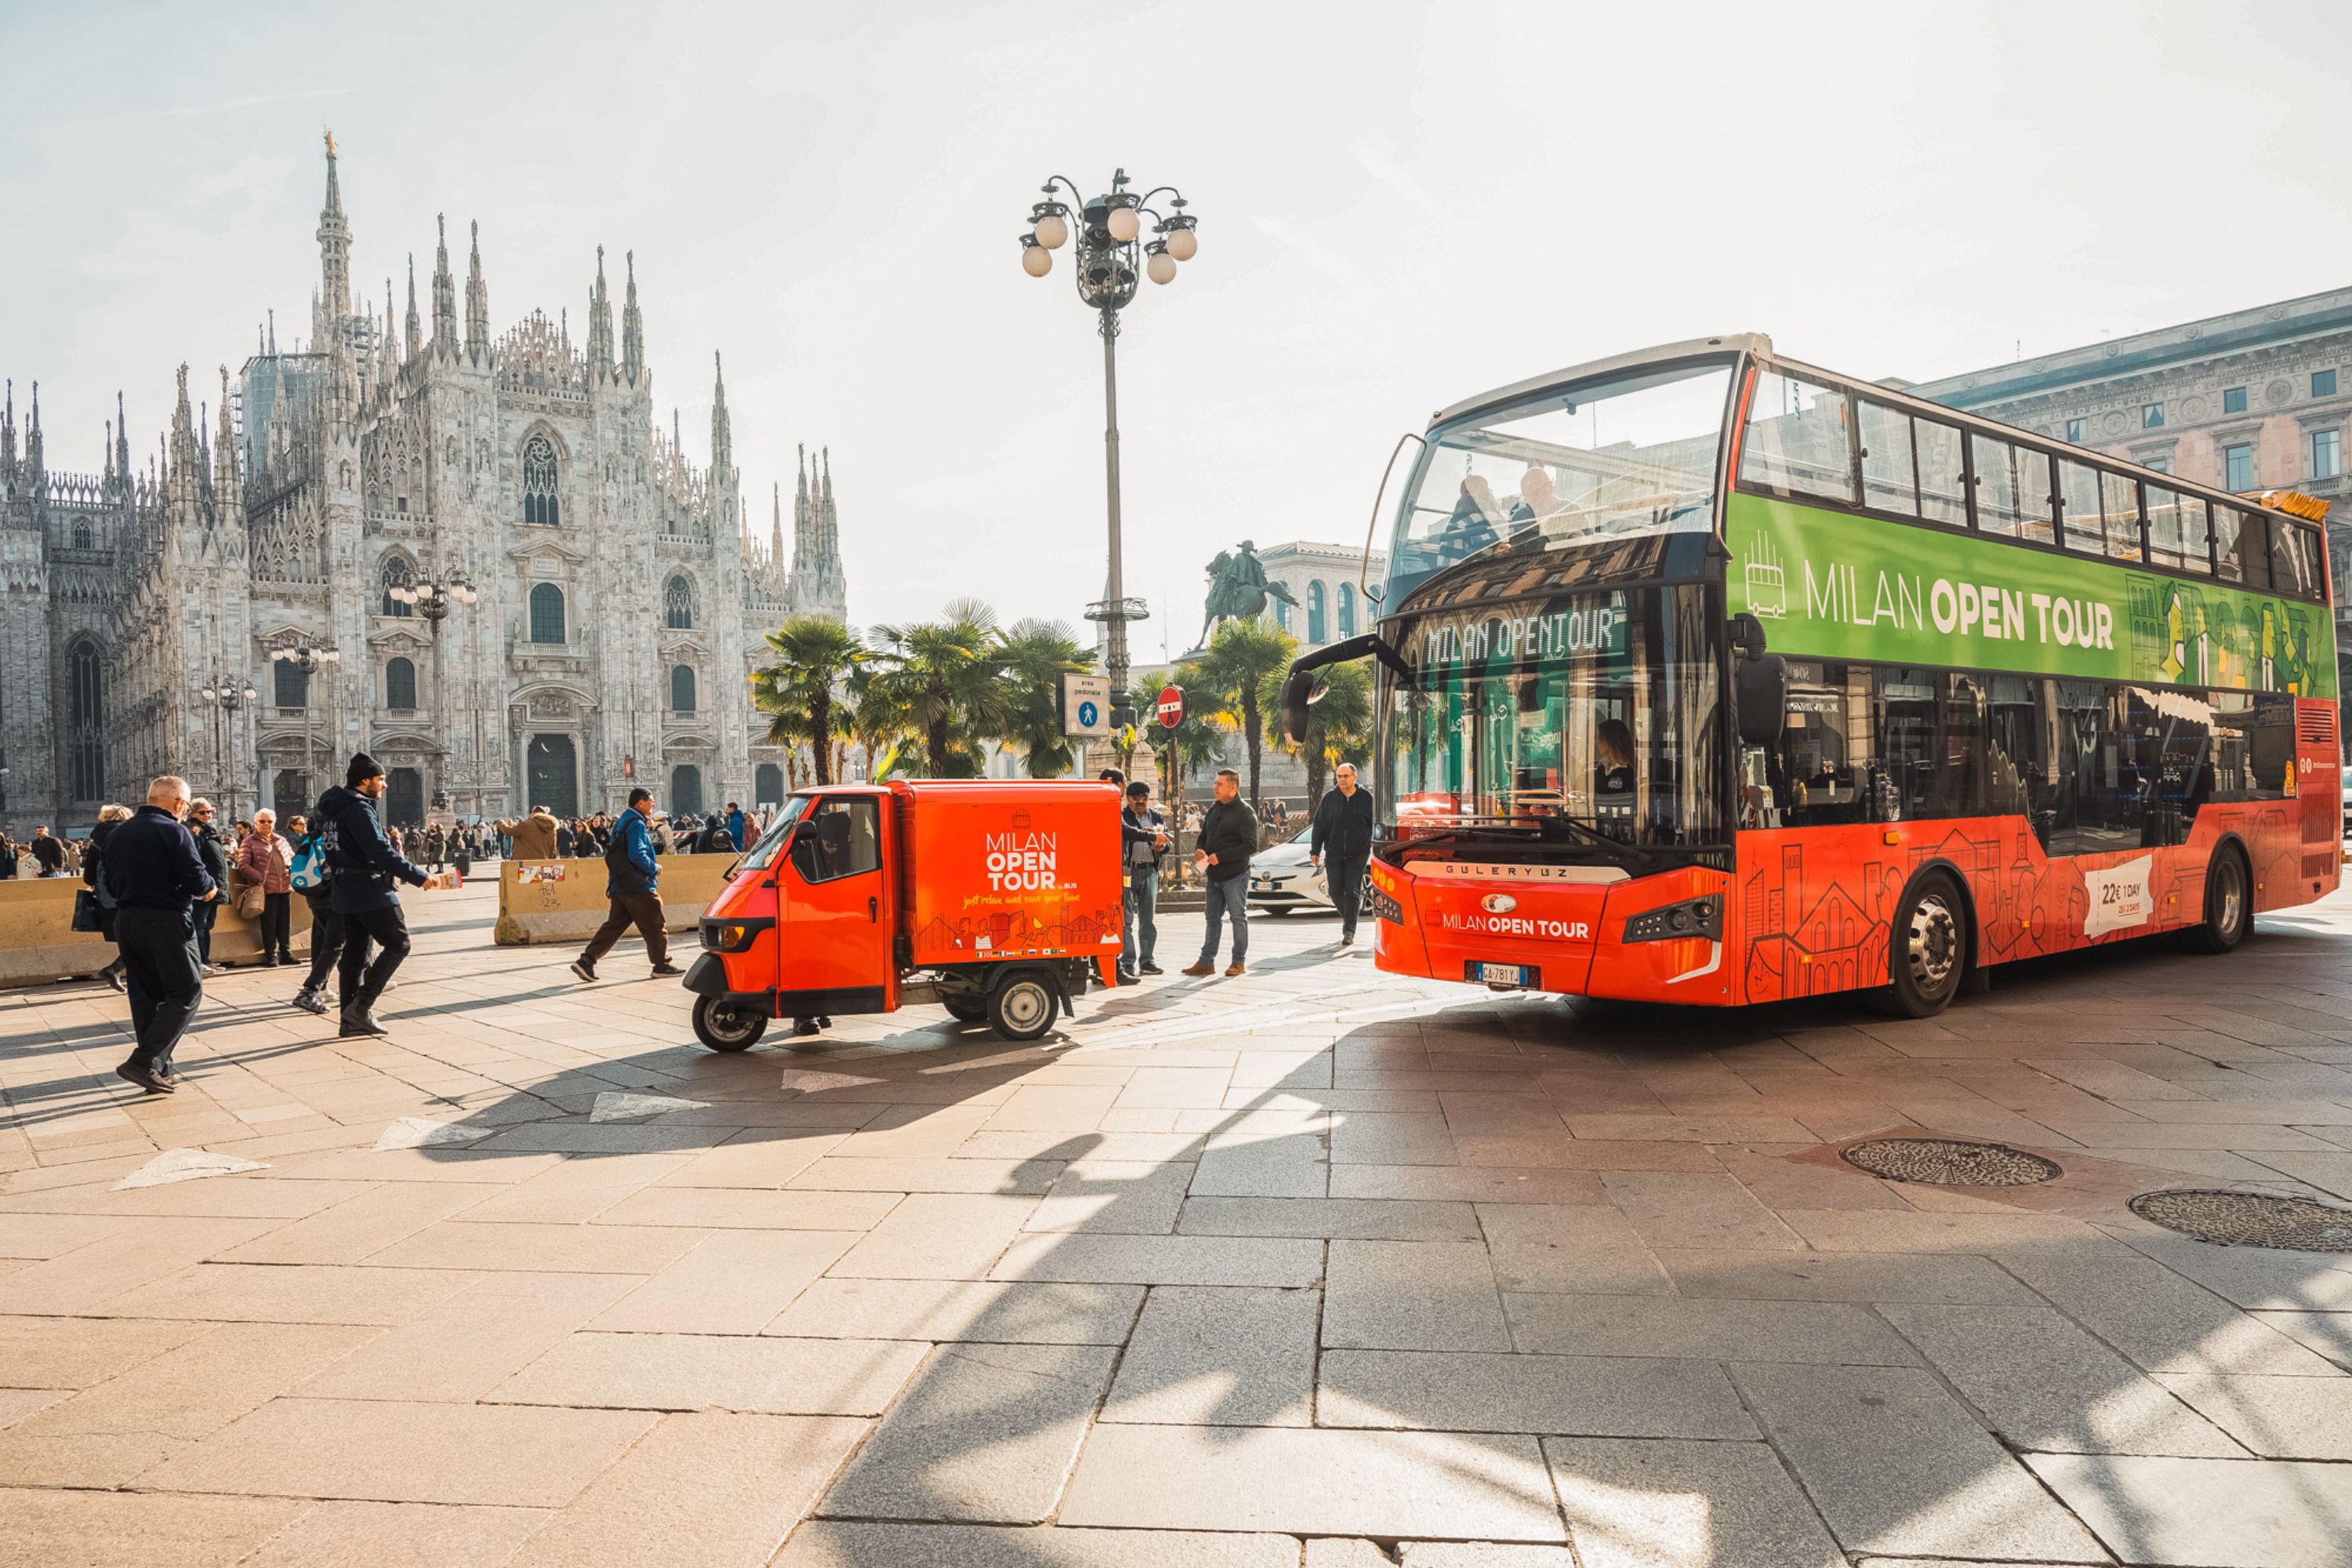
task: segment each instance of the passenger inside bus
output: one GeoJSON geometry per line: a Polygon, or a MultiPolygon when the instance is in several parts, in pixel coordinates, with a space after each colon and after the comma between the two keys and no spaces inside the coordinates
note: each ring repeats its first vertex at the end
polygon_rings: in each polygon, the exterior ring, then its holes
{"type": "Polygon", "coordinates": [[[1501,536],[1496,524],[1503,515],[1488,479],[1475,472],[1464,478],[1454,509],[1438,540],[1438,564],[1441,569],[1466,559],[1497,543],[1501,536]]]}
{"type": "Polygon", "coordinates": [[[1621,720],[1612,718],[1600,720],[1594,733],[1595,814],[1602,823],[1629,821],[1633,815],[1636,783],[1633,740],[1628,726],[1621,720]]]}
{"type": "Polygon", "coordinates": [[[1540,464],[1529,467],[1521,478],[1518,499],[1508,513],[1512,537],[1558,513],[1560,508],[1551,473],[1540,464]]]}

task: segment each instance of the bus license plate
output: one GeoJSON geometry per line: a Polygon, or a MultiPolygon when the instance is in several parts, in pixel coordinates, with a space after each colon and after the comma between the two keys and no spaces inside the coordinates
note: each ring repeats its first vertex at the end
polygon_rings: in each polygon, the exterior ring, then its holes
{"type": "Polygon", "coordinates": [[[1502,963],[1471,962],[1468,965],[1468,980],[1492,985],[1531,987],[1539,984],[1539,971],[1536,966],[1502,963]]]}

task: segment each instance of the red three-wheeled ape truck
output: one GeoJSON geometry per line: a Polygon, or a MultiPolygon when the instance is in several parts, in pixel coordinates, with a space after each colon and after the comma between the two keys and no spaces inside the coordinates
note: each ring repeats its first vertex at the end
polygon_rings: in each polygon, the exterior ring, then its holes
{"type": "Polygon", "coordinates": [[[1123,921],[1118,788],[1106,782],[920,781],[813,788],[790,798],[699,923],[703,949],[682,983],[695,996],[696,1036],[713,1050],[740,1051],[756,1043],[772,1019],[804,1020],[890,1011],[934,1000],[964,1023],[986,1022],[1008,1040],[1037,1038],[1095,976],[1113,984],[1123,921]]]}

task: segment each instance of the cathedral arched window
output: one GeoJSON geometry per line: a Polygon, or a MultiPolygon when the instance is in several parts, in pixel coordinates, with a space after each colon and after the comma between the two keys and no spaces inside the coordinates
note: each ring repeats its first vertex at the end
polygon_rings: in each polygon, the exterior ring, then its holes
{"type": "Polygon", "coordinates": [[[387,616],[408,617],[412,613],[412,606],[395,597],[393,591],[396,588],[408,588],[415,581],[413,570],[404,558],[394,555],[385,559],[381,574],[381,592],[378,614],[387,616]]]}
{"type": "Polygon", "coordinates": [[[522,482],[525,524],[560,525],[560,502],[557,493],[560,468],[552,443],[543,435],[534,435],[525,443],[522,452],[522,482]]]}
{"type": "Polygon", "coordinates": [[[690,629],[693,625],[693,612],[691,586],[683,575],[673,575],[667,584],[665,595],[665,625],[667,629],[690,629]]]}
{"type": "Polygon", "coordinates": [[[74,800],[97,801],[105,794],[104,722],[105,719],[103,658],[96,642],[86,638],[76,641],[68,651],[70,709],[69,762],[74,800]]]}
{"type": "Polygon", "coordinates": [[[74,520],[71,529],[71,546],[78,551],[88,551],[93,549],[93,533],[88,519],[79,517],[74,520]]]}
{"type": "Polygon", "coordinates": [[[695,712],[697,706],[696,675],[691,666],[682,665],[674,666],[670,673],[670,706],[672,710],[682,713],[695,712]]]}
{"type": "Polygon", "coordinates": [[[385,668],[385,705],[389,710],[412,710],[416,707],[416,671],[413,661],[404,657],[396,657],[389,660],[385,668]]]}
{"type": "Polygon", "coordinates": [[[278,709],[298,710],[307,708],[309,675],[293,660],[274,661],[274,703],[278,709]]]}
{"type": "Polygon", "coordinates": [[[1338,587],[1338,635],[1342,639],[1356,636],[1356,595],[1353,586],[1343,583],[1338,587]]]}
{"type": "Polygon", "coordinates": [[[1307,640],[1312,644],[1321,644],[1328,641],[1327,619],[1327,599],[1325,584],[1319,580],[1313,580],[1307,585],[1307,640]]]}
{"type": "Polygon", "coordinates": [[[540,583],[532,588],[529,598],[530,638],[534,643],[561,645],[566,641],[565,602],[562,588],[551,583],[540,583]]]}

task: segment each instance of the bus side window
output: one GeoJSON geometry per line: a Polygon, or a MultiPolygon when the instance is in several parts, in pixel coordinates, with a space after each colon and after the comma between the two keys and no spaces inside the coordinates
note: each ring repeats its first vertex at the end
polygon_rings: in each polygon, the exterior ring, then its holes
{"type": "Polygon", "coordinates": [[[2104,552],[2098,471],[2072,459],[2061,458],[2058,467],[2063,542],[2070,550],[2095,555],[2104,552]]]}
{"type": "Polygon", "coordinates": [[[2102,470],[2101,482],[2105,534],[2105,553],[2109,558],[2123,561],[2139,561],[2142,556],[2142,547],[2137,482],[2131,478],[2102,470]]]}
{"type": "Polygon", "coordinates": [[[1874,758],[1869,721],[1870,679],[1867,672],[1840,665],[1794,665],[1776,787],[1787,826],[1810,826],[1876,820],[1874,758]]]}
{"type": "Polygon", "coordinates": [[[2202,499],[2183,495],[2179,500],[2179,509],[2182,563],[2186,570],[2199,574],[2210,574],[2211,570],[2210,546],[2208,518],[2210,508],[2202,499]]]}
{"type": "Polygon", "coordinates": [[[2232,508],[2215,506],[2212,510],[2212,528],[2217,574],[2222,581],[2234,584],[2245,581],[2245,564],[2242,554],[2243,514],[2232,508]]]}
{"type": "Polygon", "coordinates": [[[1927,419],[1914,419],[1920,517],[1931,521],[1966,528],[1969,522],[1961,432],[1955,427],[1927,419]]]}
{"type": "Polygon", "coordinates": [[[1863,464],[1864,503],[1868,507],[1906,516],[1918,514],[1917,478],[1914,461],[1911,424],[1907,416],[1864,398],[1858,401],[1863,464]]]}
{"type": "Polygon", "coordinates": [[[1855,500],[1851,426],[1846,395],[1842,389],[1822,387],[1769,371],[1757,378],[1741,448],[1740,481],[1780,493],[1835,500],[1851,505],[1855,500]]]}

